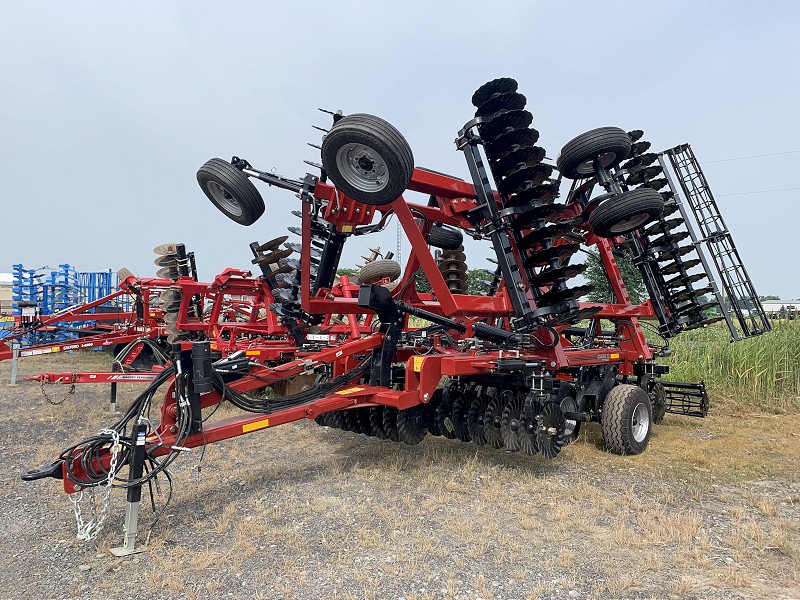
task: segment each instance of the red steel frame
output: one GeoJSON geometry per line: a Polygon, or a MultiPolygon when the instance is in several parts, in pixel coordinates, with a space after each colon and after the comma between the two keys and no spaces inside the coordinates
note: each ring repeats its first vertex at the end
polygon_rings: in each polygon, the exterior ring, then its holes
{"type": "MultiPolygon", "coordinates": [[[[309,365],[331,364],[333,377],[344,374],[384,341],[381,333],[371,332],[368,316],[366,324],[330,325],[331,314],[361,315],[369,310],[357,305],[357,288],[344,278],[332,289],[322,289],[312,296],[309,269],[304,269],[301,275],[302,309],[311,314],[326,315],[326,328],[331,334],[330,345],[317,351],[301,353],[269,309],[264,317],[259,317],[259,309],[268,307],[273,298],[266,283],[244,271],[228,269],[207,285],[182,276],[177,282],[183,294],[176,327],[184,331],[204,332],[212,342],[212,348],[228,353],[242,349],[261,363],[228,386],[241,392],[265,387],[271,382],[306,373],[309,365]],[[249,316],[246,323],[220,323],[225,296],[252,297],[251,303],[243,303],[236,309],[249,316]],[[214,302],[208,319],[188,317],[191,299],[196,295],[214,302]],[[263,339],[264,334],[278,339],[263,339]]],[[[314,198],[327,202],[322,216],[344,234],[371,222],[376,213],[393,212],[403,227],[412,249],[403,276],[392,294],[406,303],[440,315],[461,320],[467,327],[466,334],[451,336],[457,339],[471,336],[471,323],[483,319],[507,320],[515,315],[502,285],[494,297],[454,294],[449,291],[427,244],[428,231],[415,220],[415,213],[429,223],[437,222],[464,228],[474,226],[464,214],[475,206],[474,186],[455,178],[415,168],[408,190],[431,195],[436,199],[437,207],[406,203],[402,197],[385,206],[365,207],[321,180],[315,184],[314,198]],[[418,294],[413,285],[405,287],[420,267],[427,276],[434,294],[418,294]]],[[[188,449],[334,410],[383,404],[401,409],[429,402],[442,376],[480,375],[495,372],[502,352],[460,352],[441,344],[435,335],[431,340],[438,354],[416,355],[412,348],[398,348],[397,360],[406,363],[404,390],[355,383],[308,404],[265,415],[246,413],[206,423],[201,434],[192,435],[181,444],[188,449]]],[[[617,346],[586,349],[573,348],[562,335],[553,349],[516,353],[527,360],[545,360],[548,371],[568,374],[569,367],[617,364],[621,375],[632,375],[634,363],[652,360],[653,354],[638,325],[638,319],[655,317],[650,303],[632,304],[613,256],[612,241],[587,234],[587,244],[595,244],[618,302],[614,304],[580,303],[581,308],[596,307],[601,309],[591,318],[625,322],[632,334],[617,346]]],[[[175,442],[177,406],[173,381],[165,392],[159,429],[148,437],[151,456],[165,455],[175,442]]],[[[310,264],[311,205],[304,202],[302,213],[302,265],[310,264]]],[[[223,401],[215,390],[200,397],[203,409],[223,401]]],[[[76,487],[64,476],[65,491],[74,492],[76,487]]],[[[107,467],[108,455],[97,460],[107,467]]],[[[102,374],[94,374],[95,381],[103,378],[102,374]]],[[[574,205],[576,216],[581,207],[574,205]]],[[[192,342],[183,342],[186,350],[192,342]]]]}

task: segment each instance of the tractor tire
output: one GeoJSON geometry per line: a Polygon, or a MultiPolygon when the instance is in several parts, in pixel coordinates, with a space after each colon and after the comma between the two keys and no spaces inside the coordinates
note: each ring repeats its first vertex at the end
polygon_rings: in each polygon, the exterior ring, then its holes
{"type": "Polygon", "coordinates": [[[663,200],[658,192],[649,188],[640,188],[628,191],[606,200],[589,215],[589,227],[596,236],[607,238],[619,236],[635,230],[657,219],[663,213],[664,207],[663,200]]]}
{"type": "Polygon", "coordinates": [[[557,161],[557,168],[562,175],[569,179],[580,179],[595,176],[593,161],[599,158],[600,163],[606,170],[618,166],[629,154],[631,146],[631,139],[624,130],[614,127],[602,127],[582,134],[569,141],[562,149],[557,161]]]}
{"type": "Polygon", "coordinates": [[[383,259],[379,259],[365,264],[361,269],[359,273],[358,278],[362,284],[374,284],[384,279],[388,279],[393,282],[401,275],[401,268],[399,263],[393,260],[383,259]]]}
{"type": "Polygon", "coordinates": [[[255,186],[243,172],[223,159],[212,158],[197,170],[197,180],[202,190],[215,206],[230,219],[240,224],[247,226],[256,222],[265,211],[265,205],[263,199],[255,186]]]}
{"type": "Polygon", "coordinates": [[[642,453],[646,448],[649,442],[652,426],[652,407],[649,395],[641,387],[634,385],[623,384],[613,387],[606,397],[602,408],[601,427],[606,448],[610,452],[621,455],[634,455],[642,453]]]}
{"type": "Polygon", "coordinates": [[[456,250],[462,246],[463,242],[463,234],[459,230],[440,225],[433,225],[428,236],[428,242],[431,246],[445,250],[456,250]]]}
{"type": "Polygon", "coordinates": [[[359,202],[375,206],[389,204],[401,196],[408,186],[414,170],[414,160],[410,146],[399,131],[383,119],[367,114],[352,114],[337,121],[324,138],[321,153],[324,170],[338,190],[359,202]]]}

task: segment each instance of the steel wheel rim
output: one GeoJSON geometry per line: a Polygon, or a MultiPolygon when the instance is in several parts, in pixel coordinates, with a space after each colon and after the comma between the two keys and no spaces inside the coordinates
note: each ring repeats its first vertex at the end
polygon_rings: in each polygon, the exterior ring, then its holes
{"type": "Polygon", "coordinates": [[[649,428],[649,416],[646,405],[643,403],[639,403],[634,408],[631,419],[631,429],[634,440],[638,443],[641,443],[646,438],[649,428]]]}
{"type": "Polygon", "coordinates": [[[648,213],[639,213],[641,214],[634,215],[617,223],[610,227],[610,231],[613,233],[622,233],[637,229],[645,223],[647,222],[650,217],[648,213]]]}
{"type": "MultiPolygon", "coordinates": [[[[617,158],[617,154],[614,152],[605,152],[596,157],[600,164],[604,169],[609,167],[609,165],[613,164],[617,158]]],[[[586,175],[594,175],[594,162],[595,158],[582,162],[576,169],[579,174],[586,175]]]]}
{"type": "Polygon", "coordinates": [[[209,181],[207,184],[207,188],[216,203],[222,208],[232,215],[237,216],[242,216],[243,212],[241,205],[223,185],[215,181],[209,181]]]}
{"type": "Polygon", "coordinates": [[[350,185],[362,192],[376,192],[385,188],[389,184],[388,169],[385,161],[378,152],[367,146],[357,143],[344,144],[336,153],[336,166],[342,178],[350,185]]]}

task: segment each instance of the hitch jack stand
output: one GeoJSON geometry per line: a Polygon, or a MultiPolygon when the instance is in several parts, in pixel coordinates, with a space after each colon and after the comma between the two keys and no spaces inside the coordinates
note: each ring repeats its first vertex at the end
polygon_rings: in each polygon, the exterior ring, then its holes
{"type": "MultiPolygon", "coordinates": [[[[117,383],[112,381],[110,385],[109,402],[109,407],[105,414],[113,415],[117,415],[121,414],[117,407],[117,383]]],[[[112,365],[111,372],[115,373],[119,371],[119,363],[115,360],[112,365]]]]}
{"type": "MultiPolygon", "coordinates": [[[[142,484],[140,483],[127,489],[127,502],[124,526],[124,538],[122,546],[111,548],[111,552],[114,556],[121,557],[147,551],[146,547],[135,548],[138,525],[138,514],[141,497],[142,484]]],[[[129,467],[131,481],[141,480],[144,465],[147,424],[140,422],[136,425],[135,434],[136,442],[132,454],[129,467]]]]}

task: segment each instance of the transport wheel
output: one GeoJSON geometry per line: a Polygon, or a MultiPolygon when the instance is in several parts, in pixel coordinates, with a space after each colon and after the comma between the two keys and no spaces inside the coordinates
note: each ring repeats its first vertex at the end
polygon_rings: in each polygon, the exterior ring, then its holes
{"type": "Polygon", "coordinates": [[[605,169],[613,168],[628,156],[631,148],[631,139],[624,130],[614,127],[602,127],[584,133],[569,141],[562,149],[557,161],[557,168],[564,177],[571,179],[579,179],[595,175],[593,162],[596,158],[605,169]]]}
{"type": "Polygon", "coordinates": [[[398,262],[388,259],[380,259],[365,264],[360,271],[358,277],[362,284],[373,284],[384,279],[388,279],[393,282],[401,275],[401,268],[398,262]]]}
{"type": "Polygon", "coordinates": [[[664,203],[659,193],[649,188],[637,188],[608,199],[591,213],[588,220],[591,230],[600,237],[613,237],[625,234],[657,219],[663,211],[664,203]]]}
{"type": "Polygon", "coordinates": [[[613,453],[621,455],[632,455],[639,454],[645,450],[650,439],[652,418],[652,406],[648,393],[636,385],[621,384],[613,387],[606,397],[602,408],[601,427],[606,448],[613,453]]]}
{"type": "Polygon", "coordinates": [[[410,182],[414,168],[413,154],[407,142],[397,129],[383,119],[367,114],[354,114],[345,117],[336,122],[324,139],[321,153],[324,170],[336,187],[348,196],[367,205],[384,205],[392,202],[402,195],[410,182]]]}
{"type": "Polygon", "coordinates": [[[463,234],[459,230],[441,225],[433,225],[428,238],[429,245],[445,250],[456,250],[462,246],[463,240],[463,234]]]}
{"type": "Polygon", "coordinates": [[[212,158],[197,170],[197,180],[201,188],[214,205],[231,220],[243,225],[250,225],[257,221],[264,212],[265,206],[263,199],[255,186],[243,172],[223,159],[212,158]]]}

